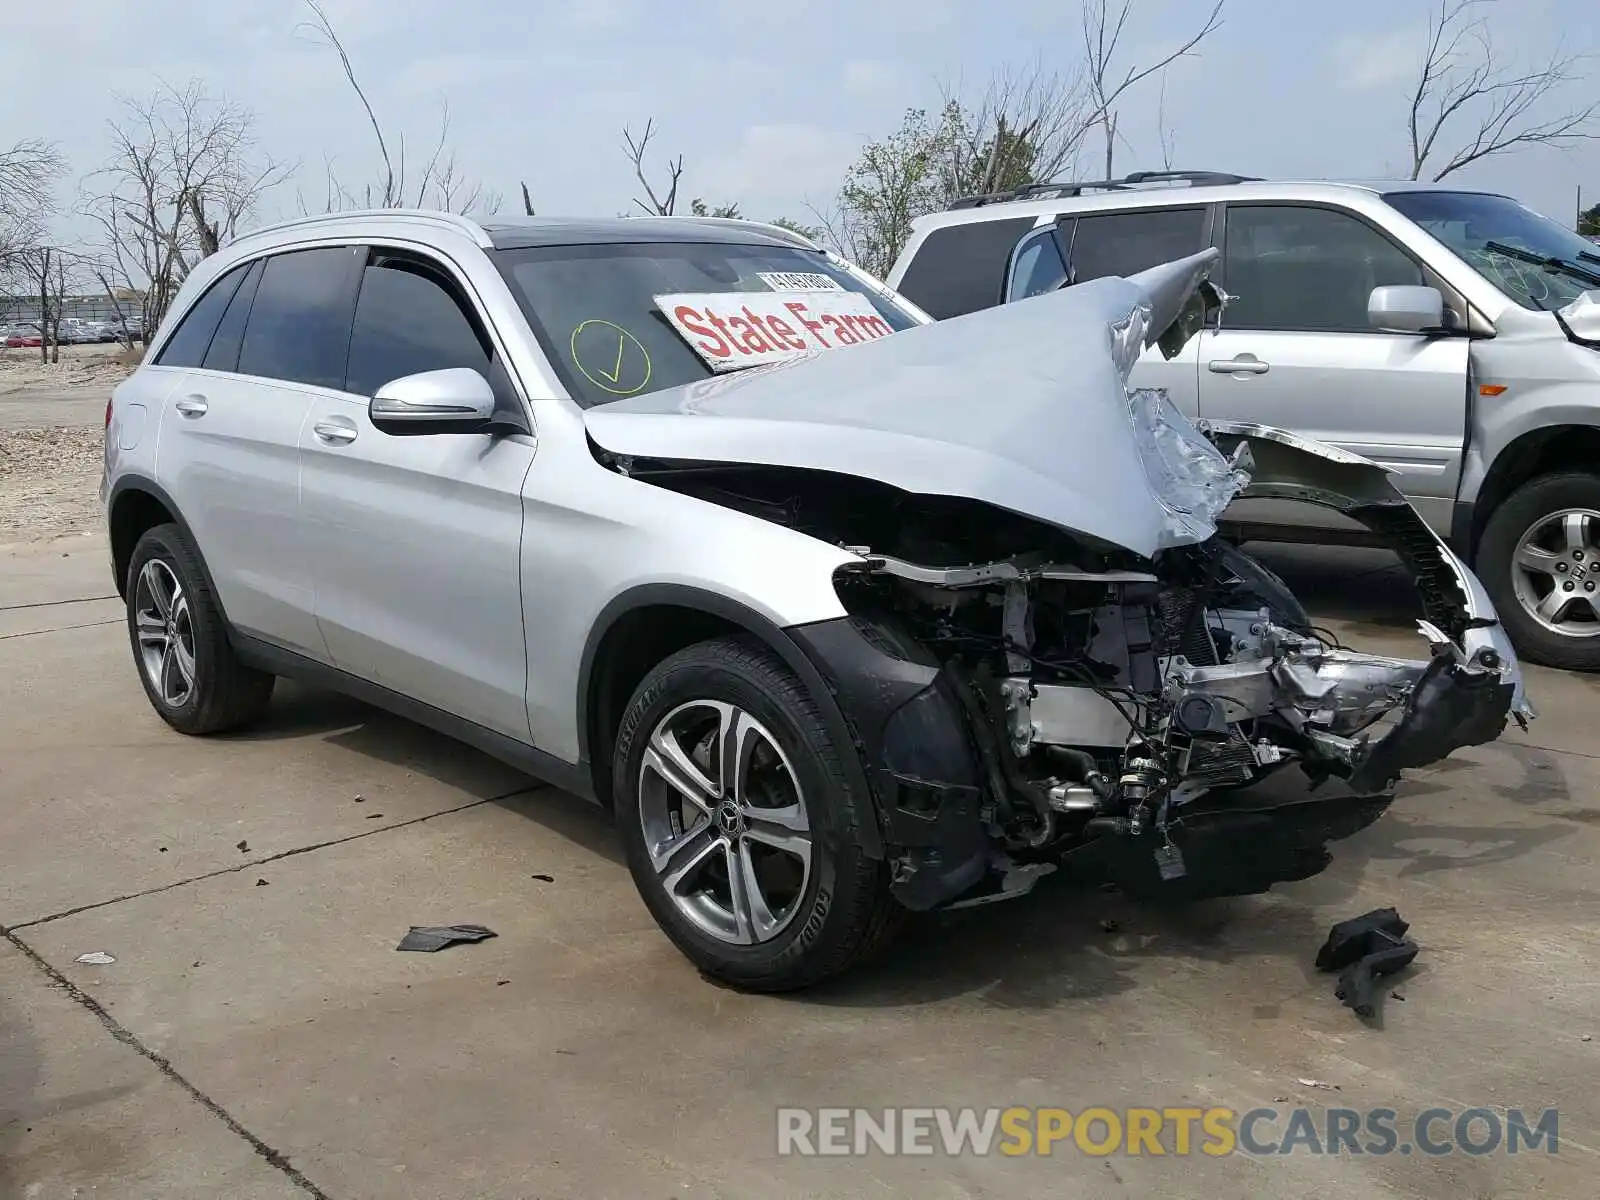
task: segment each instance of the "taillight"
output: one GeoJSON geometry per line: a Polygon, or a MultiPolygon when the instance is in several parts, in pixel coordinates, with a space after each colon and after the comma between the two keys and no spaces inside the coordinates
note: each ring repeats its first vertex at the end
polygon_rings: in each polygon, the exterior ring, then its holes
{"type": "Polygon", "coordinates": [[[108,397],[105,412],[105,426],[108,430],[112,417],[113,402],[112,398],[108,397]]]}

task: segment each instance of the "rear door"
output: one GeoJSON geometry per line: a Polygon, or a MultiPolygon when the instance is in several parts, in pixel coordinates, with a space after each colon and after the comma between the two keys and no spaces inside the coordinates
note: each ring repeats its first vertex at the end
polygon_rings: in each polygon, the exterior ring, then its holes
{"type": "Polygon", "coordinates": [[[318,659],[327,659],[313,613],[313,594],[300,521],[298,442],[313,387],[326,383],[334,361],[341,371],[355,281],[348,247],[286,252],[236,268],[207,290],[159,353],[157,364],[184,368],[163,406],[157,474],[193,531],[231,624],[242,632],[318,659]]]}
{"type": "MultiPolygon", "coordinates": [[[[1008,269],[1006,299],[1012,301],[1054,290],[1067,280],[1079,284],[1106,277],[1132,275],[1159,264],[1192,255],[1204,247],[1209,237],[1209,208],[1204,205],[1063,214],[1053,224],[1034,230],[1018,244],[1008,269]]],[[[1155,347],[1147,348],[1129,379],[1132,386],[1165,388],[1178,408],[1192,418],[1198,415],[1198,339],[1193,339],[1170,361],[1155,347]]]]}
{"type": "MultiPolygon", "coordinates": [[[[1438,285],[1417,260],[1379,228],[1353,212],[1330,206],[1283,204],[1227,205],[1222,236],[1221,284],[1231,295],[1219,328],[1199,335],[1200,414],[1206,418],[1248,421],[1276,426],[1353,451],[1397,471],[1397,483],[1435,529],[1447,530],[1461,467],[1466,412],[1469,344],[1466,338],[1383,333],[1368,325],[1367,306],[1372,289],[1381,285],[1438,285]]],[[[1235,516],[1274,523],[1332,525],[1340,520],[1320,510],[1252,501],[1235,516]]]]}
{"type": "Polygon", "coordinates": [[[522,484],[534,460],[535,442],[528,436],[481,433],[385,434],[368,417],[369,398],[384,384],[406,375],[448,368],[471,368],[488,378],[505,408],[522,409],[486,320],[453,266],[429,254],[395,248],[364,248],[347,368],[339,388],[315,395],[300,439],[306,556],[315,579],[317,620],[336,667],[503,735],[527,742],[526,657],[521,601],[522,484]]]}

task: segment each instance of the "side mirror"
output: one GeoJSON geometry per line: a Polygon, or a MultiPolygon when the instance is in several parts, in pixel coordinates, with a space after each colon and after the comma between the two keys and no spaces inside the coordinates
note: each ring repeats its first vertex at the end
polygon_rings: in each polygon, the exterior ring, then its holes
{"type": "Polygon", "coordinates": [[[1371,292],[1368,308],[1368,321],[1373,328],[1387,332],[1413,334],[1437,333],[1447,329],[1442,295],[1437,288],[1422,286],[1379,286],[1371,292]]]}
{"type": "Polygon", "coordinates": [[[379,388],[369,404],[369,417],[374,427],[387,434],[402,435],[481,432],[496,416],[496,400],[490,384],[478,371],[468,368],[452,368],[416,374],[393,380],[379,388]]]}

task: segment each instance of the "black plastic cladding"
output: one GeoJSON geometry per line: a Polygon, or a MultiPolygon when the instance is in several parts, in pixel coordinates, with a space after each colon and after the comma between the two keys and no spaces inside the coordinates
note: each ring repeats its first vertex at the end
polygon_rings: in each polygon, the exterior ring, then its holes
{"type": "Polygon", "coordinates": [[[895,897],[908,908],[921,912],[956,897],[981,880],[989,867],[989,836],[980,818],[981,770],[959,704],[946,692],[939,665],[923,650],[886,627],[859,618],[847,617],[794,628],[788,631],[833,690],[866,771],[883,836],[891,859],[898,854],[908,868],[896,876],[895,897]]]}

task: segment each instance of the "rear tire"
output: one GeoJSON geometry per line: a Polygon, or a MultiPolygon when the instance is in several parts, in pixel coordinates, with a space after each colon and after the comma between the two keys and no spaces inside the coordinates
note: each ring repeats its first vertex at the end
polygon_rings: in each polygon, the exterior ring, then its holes
{"type": "Polygon", "coordinates": [[[695,644],[663,661],[643,679],[624,713],[614,754],[615,808],[631,873],[646,905],[669,938],[702,972],[740,988],[766,993],[800,989],[840,973],[887,942],[904,912],[892,899],[886,863],[865,856],[860,829],[874,818],[870,799],[853,791],[841,761],[853,748],[835,744],[813,698],[781,661],[752,640],[725,638],[695,644]]]}
{"type": "Polygon", "coordinates": [[[135,664],[150,703],[167,723],[184,734],[200,735],[224,732],[253,722],[266,709],[276,679],[241,663],[228,640],[226,625],[195,550],[177,524],[169,523],[150,528],[135,545],[125,582],[127,623],[135,664]]]}
{"type": "Polygon", "coordinates": [[[1484,529],[1476,557],[1477,572],[1519,654],[1530,661],[1558,668],[1589,671],[1600,669],[1600,476],[1575,472],[1545,476],[1522,485],[1493,512],[1484,529]],[[1564,603],[1553,621],[1535,615],[1541,601],[1553,595],[1564,603]],[[1551,558],[1537,570],[1519,564],[1535,560],[1536,551],[1547,548],[1551,558]],[[1577,515],[1569,541],[1565,518],[1577,515]]]}

